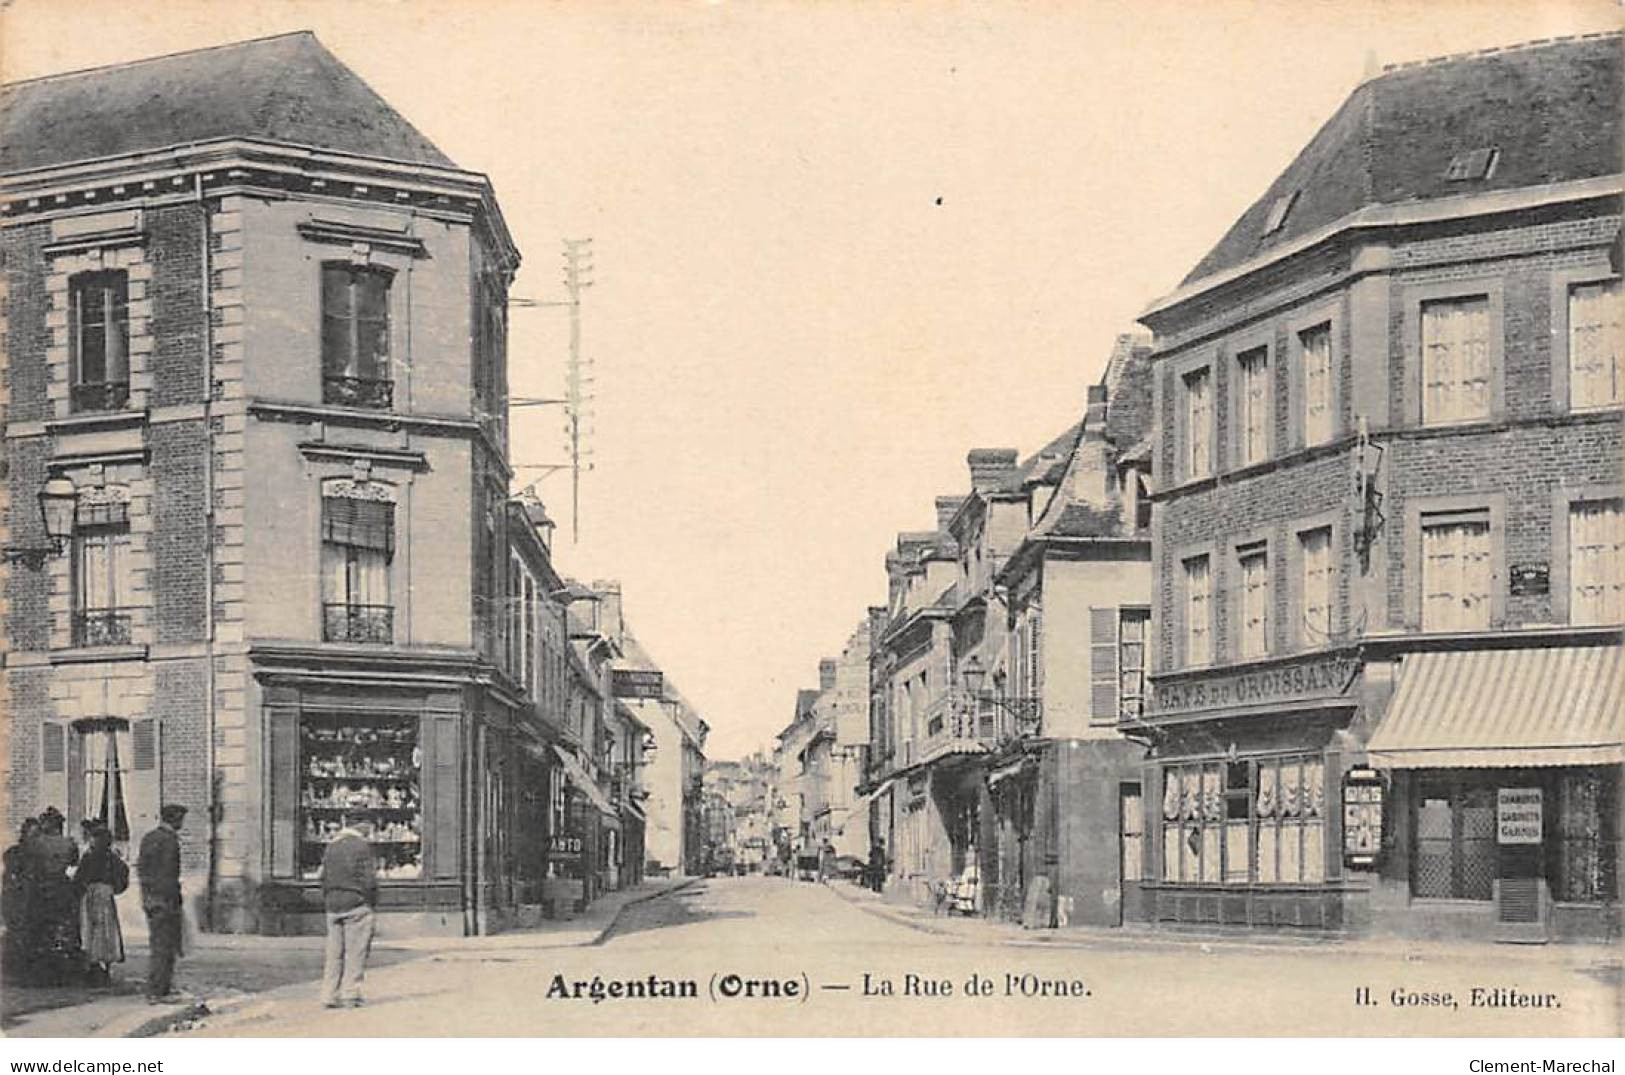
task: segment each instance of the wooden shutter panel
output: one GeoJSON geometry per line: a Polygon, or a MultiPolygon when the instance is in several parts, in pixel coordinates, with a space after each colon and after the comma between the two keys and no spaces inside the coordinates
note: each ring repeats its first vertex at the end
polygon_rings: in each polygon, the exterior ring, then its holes
{"type": "Polygon", "coordinates": [[[428,781],[426,796],[425,853],[432,876],[438,879],[456,878],[459,874],[460,799],[458,718],[454,716],[435,716],[423,718],[420,735],[423,742],[428,781]]]}
{"type": "Polygon", "coordinates": [[[1030,698],[1041,698],[1043,681],[1042,670],[1043,649],[1042,640],[1042,612],[1035,609],[1030,619],[1030,644],[1027,693],[1030,698]]]}
{"type": "Polygon", "coordinates": [[[67,729],[63,723],[47,721],[41,725],[41,752],[42,758],[40,790],[38,805],[40,812],[50,806],[55,806],[60,810],[65,810],[67,805],[68,779],[67,748],[67,729]]]}
{"type": "Polygon", "coordinates": [[[159,809],[162,803],[160,724],[158,719],[132,719],[129,730],[130,770],[126,786],[126,806],[132,841],[136,842],[159,824],[159,809]]]}
{"type": "Polygon", "coordinates": [[[1113,722],[1118,716],[1118,672],[1117,630],[1118,612],[1115,607],[1090,607],[1091,690],[1090,713],[1094,722],[1113,722]]]}
{"type": "Polygon", "coordinates": [[[292,877],[297,875],[299,866],[299,843],[301,836],[298,825],[299,757],[299,725],[297,709],[273,709],[270,714],[270,861],[270,872],[273,877],[292,877]]]}
{"type": "Polygon", "coordinates": [[[66,746],[65,802],[58,807],[65,811],[70,832],[75,831],[80,820],[87,817],[85,798],[84,750],[83,733],[67,726],[64,730],[66,746]]]}

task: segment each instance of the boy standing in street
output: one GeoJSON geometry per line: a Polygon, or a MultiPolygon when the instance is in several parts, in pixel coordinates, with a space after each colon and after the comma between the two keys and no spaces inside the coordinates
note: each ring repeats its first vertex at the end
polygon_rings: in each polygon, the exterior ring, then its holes
{"type": "Polygon", "coordinates": [[[322,888],[327,921],[327,937],[322,991],[325,1007],[361,1006],[360,989],[374,931],[374,909],[377,899],[376,863],[369,840],[370,822],[350,817],[326,849],[322,865],[322,888]]]}

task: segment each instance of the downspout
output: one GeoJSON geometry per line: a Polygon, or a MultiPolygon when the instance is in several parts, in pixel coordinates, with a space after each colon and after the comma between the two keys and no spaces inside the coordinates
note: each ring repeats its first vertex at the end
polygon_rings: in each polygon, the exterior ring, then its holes
{"type": "Polygon", "coordinates": [[[218,831],[221,808],[216,758],[215,642],[216,630],[214,602],[215,536],[214,469],[215,451],[212,408],[213,396],[212,268],[209,213],[204,197],[202,172],[194,172],[195,201],[200,211],[200,255],[203,313],[202,322],[202,397],[207,450],[204,486],[205,616],[204,645],[205,667],[204,673],[208,823],[208,860],[205,899],[206,920],[211,931],[218,926],[215,915],[219,852],[218,831]]]}

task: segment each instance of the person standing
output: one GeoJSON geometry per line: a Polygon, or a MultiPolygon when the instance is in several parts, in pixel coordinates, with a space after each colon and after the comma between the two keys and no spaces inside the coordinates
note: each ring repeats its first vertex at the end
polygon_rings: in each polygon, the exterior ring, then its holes
{"type": "Polygon", "coordinates": [[[181,948],[182,928],[182,901],[180,879],[180,843],[178,832],[183,825],[187,808],[178,804],[165,804],[160,811],[160,825],[146,834],[141,841],[137,866],[141,887],[141,897],[149,928],[149,963],[146,991],[148,1003],[176,1002],[180,997],[173,987],[174,967],[181,948]]]}
{"type": "Polygon", "coordinates": [[[102,985],[111,983],[110,966],[126,958],[116,906],[116,896],[128,889],[129,869],[113,848],[111,831],[104,825],[96,825],[90,831],[90,846],[82,857],[75,875],[75,882],[81,893],[81,932],[85,955],[91,973],[102,985]]]}
{"type": "Polygon", "coordinates": [[[321,869],[323,897],[327,921],[327,936],[321,997],[327,1008],[362,1006],[360,991],[374,931],[374,912],[378,890],[376,862],[369,840],[370,822],[349,817],[325,850],[321,869]]]}
{"type": "Polygon", "coordinates": [[[79,894],[72,875],[79,858],[79,847],[64,832],[64,816],[54,807],[50,807],[41,815],[39,831],[29,846],[31,871],[34,887],[29,906],[35,942],[39,947],[39,962],[35,965],[45,984],[67,984],[76,980],[82,970],[79,929],[79,894]]]}
{"type": "Polygon", "coordinates": [[[18,842],[3,853],[4,870],[2,895],[5,933],[3,956],[0,960],[0,967],[8,980],[15,982],[29,982],[33,973],[33,958],[36,947],[31,906],[34,885],[31,847],[39,827],[38,818],[28,817],[22,822],[18,842]]]}

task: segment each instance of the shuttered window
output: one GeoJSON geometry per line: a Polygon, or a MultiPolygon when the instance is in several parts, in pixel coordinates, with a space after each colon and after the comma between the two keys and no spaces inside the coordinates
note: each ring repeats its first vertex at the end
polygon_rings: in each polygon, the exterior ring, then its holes
{"type": "Polygon", "coordinates": [[[1119,610],[1118,639],[1118,717],[1125,720],[1134,720],[1143,716],[1145,701],[1146,656],[1150,613],[1148,608],[1123,608],[1119,610]]]}
{"type": "Polygon", "coordinates": [[[1211,613],[1211,582],[1208,556],[1204,555],[1188,559],[1183,562],[1184,576],[1183,608],[1185,645],[1184,662],[1188,667],[1210,664],[1212,658],[1211,643],[1212,618],[1211,613]]]}
{"type": "Polygon", "coordinates": [[[1488,512],[1423,515],[1421,532],[1422,546],[1422,628],[1429,631],[1478,630],[1490,627],[1491,593],[1490,538],[1488,512]]]}
{"type": "Polygon", "coordinates": [[[1307,646],[1322,646],[1330,639],[1333,602],[1332,597],[1333,576],[1330,551],[1330,527],[1322,527],[1299,534],[1301,569],[1301,622],[1298,626],[1301,640],[1307,646]]]}
{"type": "Polygon", "coordinates": [[[1422,420],[1424,424],[1450,423],[1487,418],[1491,412],[1490,327],[1489,299],[1483,295],[1424,303],[1421,309],[1422,352],[1422,420]]]}
{"type": "Polygon", "coordinates": [[[1204,477],[1211,472],[1212,446],[1212,416],[1210,392],[1211,375],[1208,368],[1204,367],[1186,374],[1183,379],[1185,432],[1184,477],[1190,479],[1204,477]]]}
{"type": "Polygon", "coordinates": [[[1576,502],[1570,506],[1569,529],[1570,621],[1578,625],[1616,624],[1625,621],[1625,530],[1622,526],[1622,500],[1616,499],[1576,502]]]}
{"type": "Polygon", "coordinates": [[[1269,651],[1270,607],[1269,568],[1267,551],[1262,544],[1238,548],[1238,565],[1241,577],[1240,592],[1238,654],[1242,659],[1263,657],[1269,651]]]}
{"type": "Polygon", "coordinates": [[[1331,334],[1329,324],[1323,324],[1299,333],[1303,384],[1302,415],[1305,446],[1313,446],[1330,440],[1332,435],[1331,334]]]}
{"type": "Polygon", "coordinates": [[[1118,684],[1117,675],[1118,653],[1118,610],[1114,607],[1091,607],[1090,614],[1091,720],[1097,723],[1114,722],[1118,716],[1118,684]]]}
{"type": "Polygon", "coordinates": [[[1237,465],[1243,466],[1264,460],[1268,453],[1268,424],[1270,420],[1269,366],[1267,348],[1257,347],[1237,356],[1238,383],[1234,395],[1236,405],[1235,428],[1235,452],[1237,465]]]}
{"type": "Polygon", "coordinates": [[[1578,409],[1616,405],[1625,400],[1625,362],[1622,358],[1621,323],[1622,298],[1620,279],[1574,286],[1569,292],[1569,383],[1571,408],[1578,409]]]}

